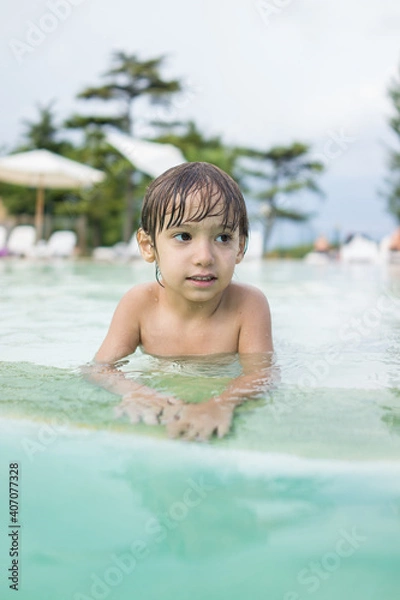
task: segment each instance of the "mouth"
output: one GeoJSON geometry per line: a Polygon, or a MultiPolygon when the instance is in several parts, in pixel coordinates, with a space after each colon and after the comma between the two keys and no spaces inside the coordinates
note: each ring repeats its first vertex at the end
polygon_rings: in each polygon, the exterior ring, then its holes
{"type": "Polygon", "coordinates": [[[197,281],[209,281],[216,280],[216,277],[212,275],[206,275],[204,276],[192,276],[187,278],[187,279],[197,281]]]}
{"type": "Polygon", "coordinates": [[[213,275],[206,275],[202,276],[198,275],[194,275],[196,276],[187,277],[187,280],[193,283],[194,285],[199,286],[206,287],[213,284],[217,279],[218,278],[213,275]]]}

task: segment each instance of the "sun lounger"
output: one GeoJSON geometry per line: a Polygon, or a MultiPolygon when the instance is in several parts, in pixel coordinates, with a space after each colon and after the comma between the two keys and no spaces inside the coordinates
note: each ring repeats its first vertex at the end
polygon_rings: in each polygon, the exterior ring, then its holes
{"type": "Polygon", "coordinates": [[[36,232],[34,227],[30,225],[22,225],[14,227],[10,234],[6,246],[9,254],[19,256],[28,256],[35,244],[36,232]]]}
{"type": "Polygon", "coordinates": [[[5,226],[0,225],[0,257],[8,254],[8,252],[6,244],[7,234],[7,230],[5,226]]]}
{"type": "Polygon", "coordinates": [[[57,257],[68,258],[73,256],[74,252],[77,242],[77,236],[75,232],[68,230],[61,230],[53,233],[48,240],[47,245],[48,256],[53,257],[57,257]]]}
{"type": "Polygon", "coordinates": [[[126,261],[140,256],[140,252],[138,246],[135,232],[131,237],[129,243],[119,242],[111,247],[98,247],[93,250],[92,257],[95,260],[108,262],[119,261],[126,261]]]}
{"type": "Polygon", "coordinates": [[[47,242],[41,240],[34,246],[29,254],[30,257],[37,258],[69,258],[73,256],[77,241],[77,237],[75,232],[68,230],[60,230],[62,231],[57,231],[52,234],[47,242]]]}

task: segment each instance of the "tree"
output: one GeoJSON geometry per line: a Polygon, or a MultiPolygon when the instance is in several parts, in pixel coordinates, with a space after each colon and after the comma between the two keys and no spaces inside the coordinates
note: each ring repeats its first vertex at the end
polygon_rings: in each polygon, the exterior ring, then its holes
{"type": "MultiPolygon", "coordinates": [[[[98,127],[88,125],[84,130],[84,135],[81,145],[75,148],[73,158],[79,162],[88,163],[107,174],[106,178],[101,183],[82,190],[77,190],[69,194],[68,198],[59,209],[59,214],[63,213],[76,217],[81,216],[85,218],[80,222],[89,224],[87,232],[83,229],[81,237],[86,239],[89,246],[112,245],[121,240],[121,229],[123,224],[124,204],[127,177],[132,171],[132,165],[106,142],[104,134],[98,127]]],[[[140,198],[144,193],[144,187],[149,184],[151,178],[137,172],[136,190],[140,198]]],[[[135,205],[135,212],[133,216],[133,222],[137,225],[139,221],[139,207],[135,205]]]]}
{"type": "Polygon", "coordinates": [[[284,219],[296,222],[302,222],[308,220],[311,215],[302,211],[293,209],[284,205],[290,197],[305,191],[323,195],[315,180],[315,176],[320,174],[324,169],[323,164],[308,157],[310,150],[309,146],[295,141],[291,146],[275,146],[267,151],[249,150],[246,155],[250,159],[251,167],[243,167],[243,172],[249,180],[258,183],[249,186],[249,190],[265,188],[258,192],[253,192],[253,197],[262,203],[260,213],[260,219],[263,225],[263,242],[262,253],[266,254],[273,228],[277,220],[284,219]]]}
{"type": "Polygon", "coordinates": [[[105,142],[103,133],[99,129],[89,126],[84,129],[82,142],[74,148],[72,159],[90,165],[104,172],[108,175],[101,183],[83,189],[71,191],[63,203],[57,207],[57,213],[76,218],[80,217],[80,236],[82,244],[82,251],[88,243],[90,246],[111,245],[119,241],[121,236],[122,215],[124,204],[123,200],[127,173],[131,166],[125,160],[105,142]]]}
{"type": "MultiPolygon", "coordinates": [[[[121,106],[117,115],[94,116],[75,115],[65,124],[69,127],[78,128],[111,126],[133,136],[134,130],[134,123],[133,108],[134,104],[139,98],[148,97],[153,104],[167,104],[171,95],[181,90],[181,83],[177,80],[165,80],[159,74],[166,57],[160,57],[142,61],[134,54],[130,54],[120,51],[114,53],[112,57],[112,66],[104,75],[106,84],[95,87],[87,87],[77,97],[86,100],[92,100],[113,101],[121,106]]],[[[126,186],[127,190],[126,195],[123,238],[127,242],[131,236],[134,225],[135,203],[133,192],[135,171],[132,166],[126,173],[127,182],[126,186]]]]}
{"type": "Polygon", "coordinates": [[[394,216],[400,225],[400,66],[399,68],[398,79],[393,80],[388,90],[389,97],[392,101],[394,110],[394,114],[389,120],[389,124],[396,137],[399,146],[397,150],[390,149],[388,166],[391,174],[386,180],[387,190],[384,194],[387,200],[388,211],[394,216]]]}
{"type": "Polygon", "coordinates": [[[37,149],[45,149],[60,154],[64,154],[70,150],[72,146],[66,139],[60,139],[60,126],[56,121],[56,115],[54,109],[55,100],[52,100],[46,105],[37,104],[37,108],[39,113],[38,120],[32,121],[26,120],[22,121],[25,128],[24,135],[24,142],[18,147],[18,151],[27,151],[37,149]]]}
{"type": "MultiPolygon", "coordinates": [[[[61,128],[57,121],[56,114],[54,108],[55,101],[53,100],[46,105],[37,104],[38,115],[36,120],[23,120],[24,129],[22,142],[16,146],[13,152],[23,152],[38,149],[45,149],[59,154],[68,155],[73,151],[73,147],[71,143],[61,137],[60,132],[61,128]]],[[[2,196],[7,210],[13,214],[21,214],[34,215],[36,191],[32,189],[27,189],[23,185],[23,194],[19,186],[0,183],[0,193],[2,196]]],[[[46,209],[51,208],[65,199],[65,192],[57,190],[48,190],[46,194],[46,209]]]]}
{"type": "Polygon", "coordinates": [[[153,141],[172,144],[180,149],[185,157],[190,162],[195,161],[208,162],[217,166],[229,174],[240,184],[242,174],[238,167],[238,159],[242,156],[246,156],[250,150],[225,144],[222,140],[220,136],[207,137],[201,132],[196,124],[192,121],[182,122],[166,123],[154,122],[153,125],[163,130],[153,141]]]}

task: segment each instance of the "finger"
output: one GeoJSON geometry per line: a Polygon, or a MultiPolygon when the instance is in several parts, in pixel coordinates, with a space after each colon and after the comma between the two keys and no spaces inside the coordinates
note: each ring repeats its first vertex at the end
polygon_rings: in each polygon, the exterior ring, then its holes
{"type": "Polygon", "coordinates": [[[224,422],[219,424],[216,431],[219,438],[221,438],[225,436],[229,432],[231,424],[231,421],[226,421],[224,422]]]}
{"type": "Polygon", "coordinates": [[[212,432],[205,430],[201,430],[203,431],[197,432],[195,436],[191,438],[194,441],[202,442],[203,443],[208,441],[210,437],[212,432]]]}
{"type": "Polygon", "coordinates": [[[225,436],[229,431],[231,427],[232,423],[232,414],[229,414],[224,416],[220,423],[218,424],[216,434],[217,432],[218,437],[221,438],[225,436]]]}
{"type": "Polygon", "coordinates": [[[158,415],[159,413],[154,412],[150,410],[142,412],[142,418],[143,422],[147,425],[155,425],[159,424],[158,415]]]}
{"type": "Polygon", "coordinates": [[[183,433],[184,429],[181,423],[173,422],[175,421],[170,421],[167,425],[167,432],[169,437],[174,438],[178,438],[183,433]]]}
{"type": "Polygon", "coordinates": [[[166,424],[170,421],[179,419],[179,414],[180,408],[174,405],[174,406],[170,405],[172,406],[165,406],[160,416],[160,421],[162,424],[166,424]]]}
{"type": "Polygon", "coordinates": [[[167,398],[167,400],[168,404],[175,405],[182,405],[183,403],[184,402],[180,399],[173,396],[171,396],[167,398]]]}
{"type": "Polygon", "coordinates": [[[143,411],[142,414],[142,421],[147,425],[158,425],[159,423],[159,417],[161,414],[162,410],[158,408],[153,409],[151,408],[147,408],[149,409],[143,411]]]}
{"type": "Polygon", "coordinates": [[[188,424],[185,431],[182,436],[182,438],[188,441],[194,441],[198,439],[201,434],[195,426],[195,425],[188,424]]]}
{"type": "Polygon", "coordinates": [[[212,434],[215,428],[209,424],[203,424],[202,426],[198,423],[192,423],[188,428],[185,437],[186,440],[204,442],[208,440],[212,434]]]}
{"type": "Polygon", "coordinates": [[[180,419],[178,420],[174,420],[170,421],[167,425],[167,431],[169,436],[172,437],[176,438],[182,436],[184,436],[189,426],[189,423],[180,419]]]}
{"type": "Polygon", "coordinates": [[[132,406],[128,408],[125,411],[128,416],[131,423],[136,424],[140,422],[141,420],[141,414],[139,410],[135,407],[132,406]]]}

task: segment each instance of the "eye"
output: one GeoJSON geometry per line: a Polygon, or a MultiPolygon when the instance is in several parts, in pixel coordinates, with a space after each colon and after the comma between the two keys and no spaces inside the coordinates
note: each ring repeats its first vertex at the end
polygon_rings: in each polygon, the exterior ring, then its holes
{"type": "Polygon", "coordinates": [[[222,233],[223,234],[219,234],[216,238],[216,242],[217,241],[224,243],[229,243],[227,242],[231,241],[232,237],[230,234],[222,233]]]}
{"type": "Polygon", "coordinates": [[[189,233],[184,232],[173,235],[175,236],[173,237],[179,241],[185,242],[191,240],[191,236],[189,233]]]}

